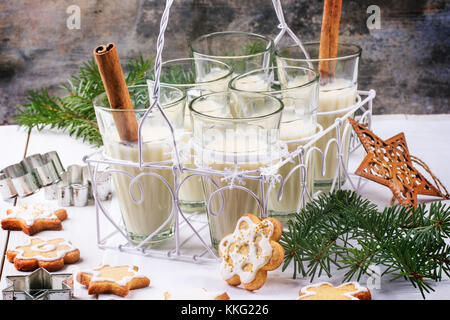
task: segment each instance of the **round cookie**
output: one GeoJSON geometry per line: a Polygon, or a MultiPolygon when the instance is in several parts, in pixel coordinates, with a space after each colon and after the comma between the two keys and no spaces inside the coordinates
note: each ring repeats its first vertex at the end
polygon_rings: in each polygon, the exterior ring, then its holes
{"type": "Polygon", "coordinates": [[[280,266],[284,258],[284,248],[278,243],[282,234],[282,226],[281,222],[273,218],[268,218],[261,221],[258,217],[252,214],[246,214],[238,220],[236,228],[234,232],[224,237],[219,244],[219,254],[222,258],[221,268],[220,268],[223,279],[229,284],[235,286],[242,284],[244,288],[251,291],[256,290],[262,287],[266,281],[268,271],[274,270],[280,266]]]}
{"type": "Polygon", "coordinates": [[[50,272],[58,271],[63,268],[65,264],[69,264],[77,262],[80,258],[80,251],[72,245],[70,241],[60,238],[48,240],[44,240],[39,238],[30,238],[24,245],[18,246],[14,249],[6,252],[7,259],[20,271],[32,271],[40,267],[45,269],[50,272]]]}

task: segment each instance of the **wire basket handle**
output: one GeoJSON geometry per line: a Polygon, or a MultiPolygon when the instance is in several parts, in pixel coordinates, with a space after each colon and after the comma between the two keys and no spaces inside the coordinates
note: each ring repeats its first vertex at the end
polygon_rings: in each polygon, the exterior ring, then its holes
{"type": "Polygon", "coordinates": [[[160,77],[162,65],[162,54],[164,46],[164,36],[167,26],[169,17],[170,9],[173,3],[173,0],[167,0],[165,8],[161,19],[160,26],[160,30],[157,41],[157,48],[154,69],[155,75],[155,79],[153,88],[153,92],[151,96],[152,100],[151,106],[148,109],[144,114],[139,124],[138,146],[139,150],[139,167],[141,170],[144,165],[143,157],[142,134],[142,128],[145,121],[149,113],[150,114],[154,107],[158,108],[167,124],[171,132],[172,136],[172,140],[174,148],[175,157],[177,166],[181,166],[177,144],[176,142],[174,129],[171,123],[160,104],[160,77]]]}
{"type": "MultiPolygon", "coordinates": [[[[169,17],[170,9],[174,1],[175,0],[167,0],[160,24],[160,30],[157,42],[157,49],[154,68],[155,76],[152,97],[153,101],[148,109],[144,114],[143,117],[139,123],[138,131],[139,131],[138,137],[139,151],[139,167],[141,170],[144,165],[143,157],[142,134],[142,127],[149,113],[156,107],[158,108],[168,125],[172,135],[176,164],[178,166],[182,169],[177,146],[174,129],[170,121],[160,105],[160,79],[162,60],[162,53],[164,46],[164,36],[167,26],[169,17]]],[[[300,48],[307,59],[309,60],[310,57],[302,42],[289,27],[285,20],[281,0],[272,0],[276,15],[279,21],[278,27],[281,31],[274,40],[274,44],[277,45],[286,32],[300,48]]],[[[308,60],[308,64],[311,69],[313,65],[308,60]]]]}
{"type": "Polygon", "coordinates": [[[278,27],[281,31],[274,40],[275,47],[277,46],[281,39],[286,33],[293,39],[296,44],[302,51],[307,61],[309,68],[313,69],[313,65],[310,61],[310,56],[303,44],[303,43],[295,34],[286,23],[281,2],[281,0],[272,0],[276,15],[279,21],[278,27]]]}

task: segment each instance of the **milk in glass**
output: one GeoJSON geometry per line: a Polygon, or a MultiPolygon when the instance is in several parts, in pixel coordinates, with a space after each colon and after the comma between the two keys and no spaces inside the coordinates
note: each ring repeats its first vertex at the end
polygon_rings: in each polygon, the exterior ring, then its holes
{"type": "MultiPolygon", "coordinates": [[[[184,131],[189,134],[192,134],[192,124],[188,105],[192,99],[206,93],[215,92],[226,91],[230,77],[225,77],[229,72],[226,70],[217,68],[213,68],[206,75],[197,74],[197,80],[198,84],[193,84],[192,88],[187,89],[187,104],[184,123],[184,131]],[[219,79],[221,80],[213,81],[215,79],[219,79]]],[[[201,177],[197,176],[192,176],[185,181],[180,189],[179,196],[182,206],[184,212],[204,211],[204,202],[203,191],[201,183],[201,177]]],[[[183,166],[187,168],[196,168],[193,158],[193,151],[191,151],[189,156],[184,157],[182,160],[183,166]]],[[[189,176],[192,172],[187,171],[180,176],[180,181],[189,176]]],[[[191,136],[187,135],[183,138],[183,142],[187,144],[191,136]]]]}
{"type": "MultiPolygon", "coordinates": [[[[165,224],[156,237],[152,238],[152,242],[165,239],[174,233],[173,218],[167,221],[173,209],[173,199],[167,187],[161,180],[149,175],[144,175],[139,178],[138,182],[130,187],[131,178],[123,173],[112,173],[115,192],[118,198],[124,224],[128,234],[133,241],[137,243],[141,241],[165,224]],[[142,186],[142,194],[140,188],[142,186]]],[[[167,126],[156,127],[143,127],[143,161],[148,162],[160,162],[172,159],[171,133],[167,126]]],[[[108,156],[116,159],[127,160],[138,163],[139,159],[137,144],[130,144],[121,142],[117,139],[112,138],[105,142],[105,149],[108,156]]],[[[172,170],[154,169],[146,169],[142,171],[135,167],[115,165],[111,169],[124,171],[133,178],[145,172],[152,172],[159,175],[167,181],[173,189],[174,179],[172,170]]]]}
{"type": "MultiPolygon", "coordinates": [[[[350,81],[342,79],[335,79],[333,82],[320,86],[318,112],[318,123],[325,129],[334,124],[336,119],[344,116],[356,102],[357,92],[356,85],[353,85],[350,81]],[[323,112],[330,112],[332,111],[339,111],[334,114],[320,114],[323,112]]],[[[337,174],[338,166],[338,151],[336,145],[332,144],[323,162],[326,167],[325,175],[322,176],[322,159],[317,157],[315,181],[316,187],[321,188],[322,185],[327,189],[337,174]]],[[[344,120],[340,133],[342,141],[344,164],[347,168],[351,130],[348,129],[344,137],[344,129],[348,122],[347,120],[344,120]]],[[[337,137],[336,130],[333,130],[318,140],[317,147],[324,151],[329,140],[337,137]]]]}
{"type": "MultiPolygon", "coordinates": [[[[261,184],[259,180],[255,179],[245,179],[245,182],[238,179],[231,181],[231,178],[227,179],[224,176],[212,174],[209,178],[203,178],[203,186],[207,205],[209,202],[208,215],[211,237],[213,246],[216,247],[222,238],[226,235],[233,232],[236,226],[237,221],[246,213],[251,213],[260,216],[260,209],[256,200],[247,191],[235,188],[226,188],[221,191],[214,194],[213,193],[220,188],[227,187],[232,183],[236,186],[244,187],[251,191],[259,198],[261,197],[261,184]]],[[[250,135],[246,132],[235,131],[236,133],[228,136],[224,139],[220,134],[210,140],[202,155],[202,161],[205,166],[214,170],[233,172],[234,171],[250,171],[248,175],[256,178],[260,175],[255,172],[261,168],[269,165],[267,144],[263,143],[263,138],[259,139],[257,135],[250,135]]],[[[264,184],[262,188],[267,188],[264,184]]]]}

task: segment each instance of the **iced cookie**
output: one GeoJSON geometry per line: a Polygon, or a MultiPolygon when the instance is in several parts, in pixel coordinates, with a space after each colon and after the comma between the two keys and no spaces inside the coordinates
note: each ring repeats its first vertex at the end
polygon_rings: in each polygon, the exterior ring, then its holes
{"type": "Polygon", "coordinates": [[[187,291],[182,292],[178,291],[170,293],[168,292],[164,292],[164,300],[231,300],[226,292],[221,292],[213,291],[209,292],[203,288],[194,288],[194,289],[187,291]]]}
{"type": "Polygon", "coordinates": [[[58,271],[63,268],[65,264],[69,264],[77,262],[80,258],[80,251],[69,242],[61,238],[49,240],[45,240],[38,238],[30,238],[24,245],[18,246],[13,250],[8,250],[6,253],[8,261],[15,264],[14,265],[18,271],[32,271],[40,267],[45,269],[50,272],[58,271]]]}
{"type": "Polygon", "coordinates": [[[111,293],[123,297],[129,294],[129,290],[137,289],[147,287],[150,285],[150,279],[142,275],[138,275],[138,267],[125,265],[123,266],[117,266],[103,265],[93,270],[93,273],[81,272],[77,274],[77,279],[80,283],[88,288],[88,294],[96,294],[111,293]]]}
{"type": "Polygon", "coordinates": [[[261,288],[264,284],[267,278],[267,271],[274,270],[280,266],[284,257],[284,248],[277,242],[280,240],[282,232],[282,226],[281,222],[273,218],[268,218],[261,221],[258,217],[252,214],[246,214],[238,220],[235,232],[226,236],[221,240],[218,248],[219,254],[222,258],[221,268],[221,273],[224,280],[231,285],[236,286],[242,283],[245,289],[252,291],[261,288]]]}
{"type": "Polygon", "coordinates": [[[47,205],[42,203],[37,203],[30,205],[24,204],[11,208],[6,211],[6,218],[1,221],[2,228],[6,230],[21,230],[28,235],[32,235],[43,230],[62,230],[62,224],[61,222],[67,218],[67,211],[64,209],[54,209],[47,205]]]}
{"type": "Polygon", "coordinates": [[[300,290],[298,300],[371,300],[371,295],[370,290],[366,288],[361,286],[356,282],[351,282],[345,283],[335,288],[332,284],[325,282],[309,285],[300,290]]]}

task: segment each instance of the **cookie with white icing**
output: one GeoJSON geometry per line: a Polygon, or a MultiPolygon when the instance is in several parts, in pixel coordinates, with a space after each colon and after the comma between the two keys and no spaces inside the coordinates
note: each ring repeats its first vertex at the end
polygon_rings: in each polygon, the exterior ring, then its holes
{"type": "Polygon", "coordinates": [[[42,203],[36,203],[34,204],[24,204],[11,208],[6,211],[6,218],[1,221],[2,228],[6,230],[20,230],[28,235],[32,235],[43,230],[62,230],[62,221],[67,218],[67,211],[64,209],[57,209],[53,208],[49,205],[42,203]]]}
{"type": "Polygon", "coordinates": [[[314,284],[304,287],[300,290],[298,300],[371,300],[371,294],[369,289],[361,286],[358,282],[348,282],[336,287],[331,284],[327,282],[322,282],[320,283],[314,284]]]}
{"type": "Polygon", "coordinates": [[[60,238],[48,240],[44,240],[39,238],[29,238],[26,243],[6,252],[7,259],[20,271],[32,271],[40,267],[45,269],[50,272],[58,271],[63,268],[65,264],[69,264],[77,262],[80,258],[80,251],[72,245],[70,241],[60,238]]]}
{"type": "Polygon", "coordinates": [[[127,296],[130,290],[148,287],[150,284],[150,279],[145,276],[138,273],[138,267],[126,265],[118,266],[102,265],[90,272],[79,272],[77,275],[77,281],[88,288],[88,294],[98,294],[111,293],[122,297],[127,296]]]}
{"type": "Polygon", "coordinates": [[[212,291],[208,291],[203,288],[195,288],[185,291],[176,291],[171,293],[167,292],[164,292],[164,300],[230,300],[230,298],[226,292],[212,291]]]}
{"type": "Polygon", "coordinates": [[[256,290],[262,287],[266,281],[267,277],[267,272],[278,268],[281,264],[284,258],[284,248],[278,243],[282,234],[282,226],[281,222],[273,218],[269,218],[261,220],[256,216],[252,214],[246,214],[238,220],[236,228],[234,232],[224,237],[219,244],[218,250],[222,260],[220,268],[223,279],[229,284],[235,286],[242,284],[244,288],[251,291],[256,290]]]}

